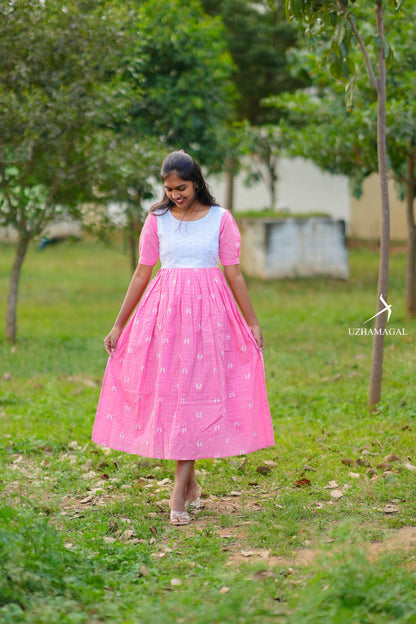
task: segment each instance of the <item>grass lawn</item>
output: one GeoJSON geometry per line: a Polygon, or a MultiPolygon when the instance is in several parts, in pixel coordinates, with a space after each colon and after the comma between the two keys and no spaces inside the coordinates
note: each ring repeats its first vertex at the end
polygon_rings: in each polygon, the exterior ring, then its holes
{"type": "MultiPolygon", "coordinates": [[[[0,563],[0,621],[9,624],[233,623],[344,624],[416,623],[416,480],[415,321],[404,321],[405,255],[392,254],[389,300],[393,311],[388,327],[405,330],[406,335],[386,335],[382,403],[369,415],[367,405],[372,336],[350,335],[349,328],[359,328],[375,311],[378,255],[370,249],[354,248],[350,254],[351,278],[346,282],[327,279],[303,279],[264,283],[248,280],[250,292],[264,331],[266,375],[276,437],[275,447],[245,457],[201,461],[196,465],[205,497],[190,526],[174,527],[168,523],[168,499],[173,480],[174,462],[141,458],[99,448],[90,441],[91,432],[106,356],[101,342],[114,321],[129,279],[128,260],[120,245],[110,248],[89,240],[29,251],[20,285],[18,344],[7,345],[0,330],[0,563]]],[[[4,317],[12,248],[0,246],[0,319],[4,317]]]]}

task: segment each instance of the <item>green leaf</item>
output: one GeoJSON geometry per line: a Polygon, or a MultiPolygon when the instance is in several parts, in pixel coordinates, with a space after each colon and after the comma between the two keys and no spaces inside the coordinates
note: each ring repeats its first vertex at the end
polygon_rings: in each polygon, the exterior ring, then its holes
{"type": "Polygon", "coordinates": [[[377,50],[380,50],[382,46],[383,43],[382,38],[380,35],[375,35],[374,38],[374,45],[377,50]]]}

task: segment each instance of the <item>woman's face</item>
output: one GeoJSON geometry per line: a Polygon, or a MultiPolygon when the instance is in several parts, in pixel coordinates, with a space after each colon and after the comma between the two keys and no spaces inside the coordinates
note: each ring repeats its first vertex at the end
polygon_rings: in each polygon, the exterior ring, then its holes
{"type": "Polygon", "coordinates": [[[173,172],[164,178],[164,189],[168,198],[174,202],[177,207],[183,210],[189,208],[195,199],[196,190],[195,183],[189,180],[185,180],[181,178],[174,172],[173,172]]]}

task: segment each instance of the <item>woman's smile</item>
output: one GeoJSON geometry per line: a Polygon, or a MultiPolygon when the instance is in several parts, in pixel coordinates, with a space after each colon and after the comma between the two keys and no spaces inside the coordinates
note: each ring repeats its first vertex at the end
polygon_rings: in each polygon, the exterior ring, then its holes
{"type": "Polygon", "coordinates": [[[192,181],[181,179],[176,173],[172,173],[166,177],[164,181],[164,187],[166,194],[171,201],[173,201],[178,208],[185,209],[190,208],[196,199],[196,192],[195,185],[192,181]]]}

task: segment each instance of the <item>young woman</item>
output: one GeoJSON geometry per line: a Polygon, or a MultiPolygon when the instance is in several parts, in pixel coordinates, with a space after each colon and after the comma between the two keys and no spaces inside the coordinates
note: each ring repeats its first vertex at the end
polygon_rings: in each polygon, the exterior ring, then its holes
{"type": "Polygon", "coordinates": [[[140,259],[114,326],[104,341],[109,356],[93,432],[93,441],[108,447],[143,456],[176,460],[175,480],[170,502],[172,524],[187,524],[191,520],[186,508],[193,502],[198,505],[201,492],[195,477],[195,459],[231,456],[250,452],[275,444],[264,378],[263,357],[264,339],[239,266],[240,234],[231,213],[217,205],[208,188],[197,162],[189,154],[175,150],[164,159],[161,171],[164,193],[162,201],[153,206],[144,224],[140,239],[140,259]],[[161,268],[150,283],[152,269],[160,257],[161,268]],[[225,273],[217,266],[219,258],[225,273]]]}

